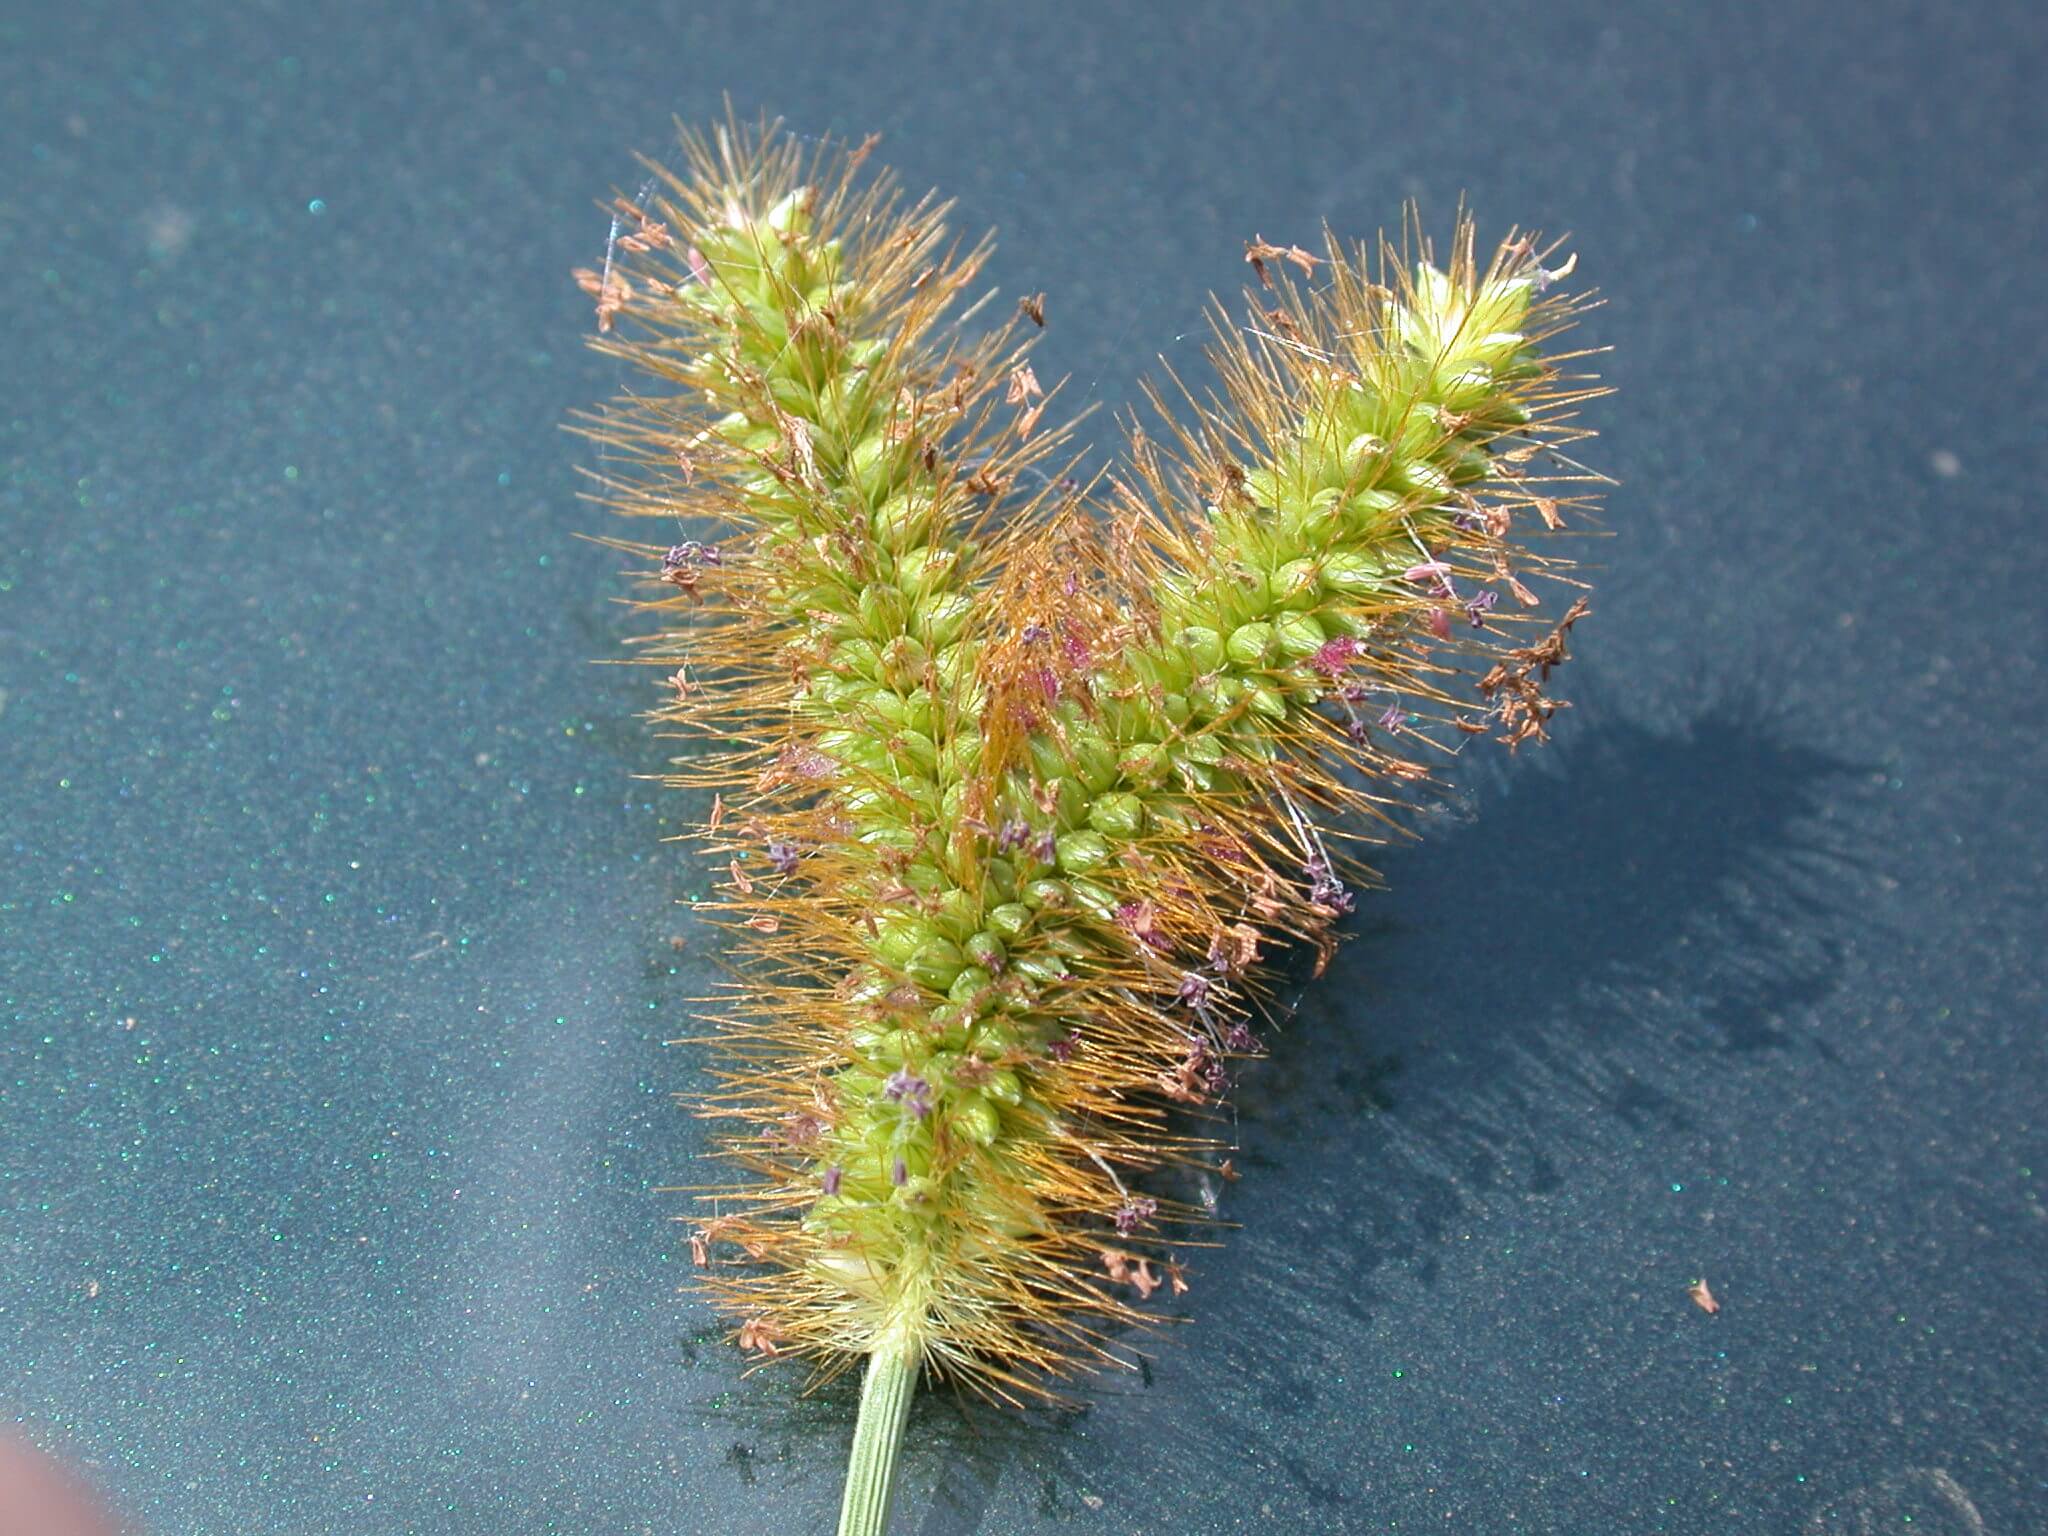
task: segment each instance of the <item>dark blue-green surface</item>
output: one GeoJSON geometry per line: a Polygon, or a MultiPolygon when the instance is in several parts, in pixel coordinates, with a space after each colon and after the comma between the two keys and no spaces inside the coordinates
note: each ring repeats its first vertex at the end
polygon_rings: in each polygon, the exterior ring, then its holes
{"type": "Polygon", "coordinates": [[[727,92],[810,133],[884,131],[886,159],[1005,233],[993,280],[1051,296],[1040,372],[1114,406],[1157,352],[1190,365],[1203,293],[1240,282],[1242,240],[1370,231],[1418,196],[1438,229],[1463,191],[1485,221],[1573,231],[1613,383],[1590,457],[1623,480],[1554,748],[1463,768],[1425,843],[1393,851],[1340,959],[1242,1093],[1234,1219],[1143,1379],[1106,1381],[1085,1417],[1013,1420],[928,1401],[913,1421],[903,1531],[2023,1533],[2048,1527],[2042,782],[2044,24],[2031,6],[859,7],[134,6],[7,2],[0,18],[0,1431],[60,1455],[150,1534],[807,1532],[835,1507],[850,1404],[740,1367],[689,1297],[676,1228],[701,1131],[666,1096],[700,1081],[673,1037],[709,976],[710,936],[678,905],[700,877],[664,836],[701,808],[652,791],[645,673],[593,666],[633,628],[574,468],[588,453],[555,425],[620,381],[579,346],[590,311],[565,274],[602,257],[601,195],[727,92]],[[1704,1274],[1725,1305],[1708,1318],[1685,1295],[1704,1274]]]}

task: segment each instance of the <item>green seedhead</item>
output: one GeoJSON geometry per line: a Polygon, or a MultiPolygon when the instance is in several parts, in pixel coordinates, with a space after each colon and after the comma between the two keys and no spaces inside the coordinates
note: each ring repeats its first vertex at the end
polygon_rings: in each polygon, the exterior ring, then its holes
{"type": "Polygon", "coordinates": [[[1428,255],[1249,247],[1261,288],[1249,328],[1217,313],[1214,397],[1153,401],[1170,423],[1164,446],[1134,428],[1121,470],[1088,489],[1060,477],[1065,442],[1013,326],[970,338],[960,310],[990,248],[949,245],[939,204],[907,202],[851,155],[732,128],[684,140],[688,166],[621,215],[605,271],[578,274],[598,302],[601,347],[642,371],[641,386],[586,426],[607,449],[602,499],[633,517],[716,519],[712,542],[610,542],[659,569],[647,658],[667,675],[656,716],[711,740],[674,778],[718,791],[701,839],[727,875],[715,906],[744,972],[710,1017],[722,1086],[700,1107],[732,1125],[721,1150],[741,1177],[712,1191],[692,1249],[746,1349],[868,1372],[842,1529],[878,1531],[886,1519],[897,1438],[921,1370],[1010,1402],[1046,1396],[1073,1372],[1107,1363],[1155,1290],[1187,1288],[1170,1235],[1202,1214],[1143,1191],[1166,1164],[1213,1166],[1221,1148],[1170,1118],[1174,1105],[1217,1105],[1262,1013],[1261,963],[1275,945],[1306,941],[1322,960],[1361,871],[1342,850],[1427,778],[1434,720],[1461,734],[1540,737],[1554,708],[1542,687],[1585,603],[1542,621],[1525,534],[1561,528],[1590,477],[1561,458],[1574,407],[1596,391],[1544,348],[1570,316],[1530,240],[1511,239],[1482,264],[1463,221],[1442,269],[1428,255]],[[1475,702],[1457,704],[1457,652],[1489,653],[1475,702]]]}

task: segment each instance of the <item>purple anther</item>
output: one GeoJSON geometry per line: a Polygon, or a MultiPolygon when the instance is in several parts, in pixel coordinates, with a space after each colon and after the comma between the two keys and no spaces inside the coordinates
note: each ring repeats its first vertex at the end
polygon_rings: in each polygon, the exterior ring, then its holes
{"type": "Polygon", "coordinates": [[[1070,1061],[1079,1045],[1081,1037],[1078,1030],[1073,1030],[1066,1035],[1050,1042],[1047,1047],[1048,1054],[1055,1061],[1063,1064],[1070,1061]]]}
{"type": "Polygon", "coordinates": [[[1211,984],[1208,979],[1197,972],[1185,972],[1176,993],[1176,1000],[1189,1008],[1198,1010],[1207,1005],[1211,984]]]}
{"type": "Polygon", "coordinates": [[[1035,644],[1047,638],[1050,633],[1049,628],[1035,620],[1023,624],[1019,632],[1019,640],[1026,645],[1035,644]]]}
{"type": "Polygon", "coordinates": [[[795,873],[800,861],[800,856],[795,845],[784,841],[770,841],[765,848],[766,856],[770,864],[778,874],[787,876],[795,873]]]}
{"type": "Polygon", "coordinates": [[[1477,592],[1467,601],[1466,610],[1474,628],[1483,628],[1485,615],[1491,612],[1497,604],[1498,594],[1490,589],[1484,589],[1477,592]]]}
{"type": "Polygon", "coordinates": [[[1114,1212],[1113,1221],[1119,1234],[1129,1236],[1141,1225],[1155,1215],[1158,1207],[1155,1198],[1142,1197],[1130,1197],[1114,1212]]]}
{"type": "Polygon", "coordinates": [[[1221,1060],[1198,1042],[1191,1047],[1183,1069],[1186,1074],[1195,1078],[1212,1094],[1222,1094],[1229,1088],[1229,1077],[1221,1060]]]}
{"type": "Polygon", "coordinates": [[[908,1181],[908,1170],[905,1160],[899,1155],[893,1161],[891,1173],[892,1184],[900,1188],[906,1185],[908,1181]]]}
{"type": "Polygon", "coordinates": [[[827,1169],[821,1178],[821,1187],[823,1194],[829,1197],[838,1195],[842,1186],[843,1172],[841,1167],[835,1165],[827,1169]]]}
{"type": "Polygon", "coordinates": [[[1398,729],[1404,722],[1406,717],[1397,702],[1389,705],[1380,717],[1378,723],[1382,728],[1390,730],[1398,729]]]}
{"type": "Polygon", "coordinates": [[[1311,879],[1310,898],[1312,903],[1338,913],[1350,913],[1355,905],[1352,895],[1323,859],[1312,856],[1304,865],[1304,872],[1311,879]]]}
{"type": "Polygon", "coordinates": [[[1049,864],[1055,862],[1057,853],[1056,837],[1052,831],[1048,830],[1041,833],[1034,842],[1032,849],[1033,856],[1041,862],[1049,864]]]}
{"type": "Polygon", "coordinates": [[[1031,833],[1030,824],[1019,818],[1007,818],[999,824],[996,841],[1000,851],[1009,852],[1021,847],[1029,840],[1031,833]]]}
{"type": "Polygon", "coordinates": [[[1224,1038],[1224,1044],[1227,1049],[1237,1054],[1247,1054],[1259,1051],[1261,1043],[1244,1022],[1240,1020],[1232,1023],[1224,1038]]]}
{"type": "Polygon", "coordinates": [[[905,1069],[899,1069],[884,1082],[884,1096],[891,1101],[900,1103],[910,1114],[922,1120],[931,1109],[930,1086],[925,1080],[910,1073],[905,1069]]]}
{"type": "Polygon", "coordinates": [[[688,540],[668,548],[663,559],[663,570],[665,575],[687,567],[705,566],[716,567],[722,565],[722,555],[716,546],[706,545],[694,540],[688,540]]]}

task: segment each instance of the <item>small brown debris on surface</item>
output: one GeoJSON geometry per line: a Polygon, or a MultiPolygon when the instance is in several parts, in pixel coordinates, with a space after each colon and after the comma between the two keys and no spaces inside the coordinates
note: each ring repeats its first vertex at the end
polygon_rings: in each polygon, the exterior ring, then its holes
{"type": "Polygon", "coordinates": [[[1717,1314],[1721,1308],[1718,1300],[1710,1288],[1705,1278],[1694,1279],[1688,1288],[1688,1296],[1702,1311],[1710,1315],[1717,1314]]]}
{"type": "Polygon", "coordinates": [[[1041,329],[1045,326],[1045,294],[1041,292],[1023,297],[1019,302],[1019,311],[1041,329]]]}

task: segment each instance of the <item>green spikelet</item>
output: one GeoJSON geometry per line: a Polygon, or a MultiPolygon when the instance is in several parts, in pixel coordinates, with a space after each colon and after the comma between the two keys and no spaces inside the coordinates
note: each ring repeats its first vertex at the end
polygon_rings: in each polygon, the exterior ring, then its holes
{"type": "Polygon", "coordinates": [[[627,203],[605,271],[578,274],[599,305],[600,346],[647,377],[584,429],[607,448],[601,499],[634,517],[717,519],[715,543],[608,542],[659,570],[646,658],[668,675],[657,718],[709,738],[674,781],[719,791],[701,838],[727,876],[715,906],[745,975],[710,1017],[721,1085],[701,1109],[731,1123],[721,1151],[742,1177],[715,1191],[692,1248],[746,1349],[809,1359],[823,1376],[869,1362],[841,1530],[884,1528],[903,1413],[925,1368],[1008,1402],[1050,1395],[1061,1378],[1116,1359],[1112,1336],[1159,1287],[1186,1285],[1162,1233],[1198,1215],[1139,1192],[1152,1169],[1211,1162],[1220,1149],[1173,1128],[1171,1105],[1217,1103],[1262,1005],[1260,961],[1274,945],[1306,941],[1323,960],[1360,869],[1329,843],[1382,819],[1426,769],[1430,719],[1516,742],[1542,734],[1554,707],[1542,687],[1585,603],[1543,622],[1521,533],[1561,527],[1586,476],[1556,454],[1591,387],[1541,350],[1570,317],[1528,240],[1510,240],[1482,266],[1462,220],[1445,266],[1366,252],[1250,249],[1266,293],[1253,328],[1216,316],[1219,399],[1183,402],[1164,449],[1138,431],[1099,505],[1039,468],[1066,441],[1011,329],[969,339],[955,316],[990,247],[949,244],[940,206],[855,177],[863,157],[730,126],[684,140],[687,167],[644,204],[627,203]],[[1450,695],[1455,651],[1491,653],[1476,705],[1461,710],[1450,695]]]}

